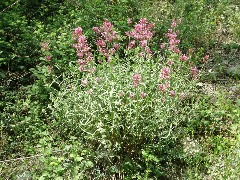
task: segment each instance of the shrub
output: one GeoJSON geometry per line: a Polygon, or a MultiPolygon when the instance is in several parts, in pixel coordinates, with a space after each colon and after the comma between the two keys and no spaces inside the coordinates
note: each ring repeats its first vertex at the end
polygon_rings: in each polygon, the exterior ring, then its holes
{"type": "MultiPolygon", "coordinates": [[[[132,32],[128,34],[130,38],[134,38],[139,41],[132,49],[125,50],[126,54],[125,60],[111,54],[107,57],[108,61],[101,62],[96,66],[94,62],[86,39],[83,35],[81,28],[76,28],[74,37],[77,41],[74,46],[77,50],[79,59],[80,73],[77,67],[72,73],[64,77],[60,85],[60,91],[56,94],[51,96],[52,103],[51,107],[52,113],[52,124],[55,134],[66,140],[73,136],[77,138],[80,144],[84,145],[84,149],[89,149],[93,154],[88,158],[94,165],[91,172],[94,177],[99,173],[107,177],[111,176],[115,173],[126,173],[127,178],[137,174],[141,176],[164,177],[163,169],[168,168],[167,163],[174,164],[177,159],[182,159],[177,154],[177,141],[182,133],[181,125],[188,121],[191,110],[183,101],[190,97],[193,90],[198,71],[191,62],[191,56],[182,54],[178,47],[178,43],[176,29],[177,24],[173,25],[166,35],[170,41],[161,50],[164,56],[161,56],[159,52],[151,52],[147,45],[151,43],[151,36],[145,40],[146,32],[153,34],[151,28],[154,24],[149,24],[145,19],[141,19],[132,32]],[[172,151],[176,151],[176,156],[169,156],[167,150],[172,151]]],[[[94,52],[96,60],[100,57],[97,52],[94,52]]],[[[104,44],[102,47],[110,47],[104,44]]],[[[99,49],[101,54],[103,50],[99,49]]]]}

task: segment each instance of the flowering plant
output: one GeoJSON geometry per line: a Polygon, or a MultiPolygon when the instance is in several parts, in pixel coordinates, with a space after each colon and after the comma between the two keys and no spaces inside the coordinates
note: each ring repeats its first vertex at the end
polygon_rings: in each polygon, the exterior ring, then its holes
{"type": "MultiPolygon", "coordinates": [[[[141,159],[139,157],[143,150],[152,149],[156,154],[160,153],[159,148],[177,139],[180,135],[181,124],[187,121],[191,109],[183,101],[190,97],[197,79],[197,68],[190,63],[190,57],[182,53],[178,47],[179,41],[177,38],[176,27],[180,20],[171,22],[174,29],[170,29],[166,35],[169,39],[168,43],[164,43],[159,51],[166,51],[167,57],[162,57],[159,52],[155,52],[155,56],[153,56],[148,43],[154,35],[152,29],[155,24],[148,24],[146,19],[141,19],[138,24],[134,26],[134,30],[126,33],[130,40],[127,51],[139,47],[144,56],[139,56],[138,52],[125,57],[124,61],[120,61],[115,63],[109,63],[112,57],[119,46],[114,43],[117,38],[112,24],[106,20],[100,28],[94,27],[93,29],[96,34],[98,39],[96,43],[100,55],[104,55],[108,61],[96,65],[97,59],[94,59],[86,39],[83,35],[81,28],[75,29],[74,36],[75,44],[72,46],[76,49],[78,58],[79,69],[82,74],[81,80],[73,74],[63,80],[61,86],[59,93],[51,98],[53,102],[52,111],[56,121],[54,124],[60,133],[70,136],[77,136],[80,142],[89,142],[85,146],[95,152],[92,158],[92,162],[95,162],[95,167],[112,167],[116,164],[123,164],[115,171],[120,172],[124,172],[124,163],[126,163],[126,158],[132,163],[140,163],[141,159]],[[66,88],[70,83],[72,88],[66,88]],[[111,48],[115,48],[113,54],[111,48]]],[[[105,169],[103,169],[97,169],[103,173],[111,173],[105,169]]]]}

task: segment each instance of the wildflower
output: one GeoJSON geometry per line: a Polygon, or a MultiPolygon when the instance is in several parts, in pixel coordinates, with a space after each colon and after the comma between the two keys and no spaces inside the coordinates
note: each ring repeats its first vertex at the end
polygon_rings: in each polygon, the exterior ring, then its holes
{"type": "Polygon", "coordinates": [[[98,50],[109,62],[111,59],[110,55],[111,56],[114,55],[116,50],[118,50],[120,46],[119,44],[113,43],[113,41],[118,39],[117,32],[113,30],[113,25],[106,19],[103,23],[98,29],[98,27],[94,27],[93,30],[98,38],[98,39],[96,42],[97,48],[98,46],[98,50]],[[112,46],[112,42],[113,44],[112,46]]]}
{"type": "Polygon", "coordinates": [[[173,19],[171,26],[173,28],[175,28],[177,26],[177,22],[174,20],[173,19]]]}
{"type": "Polygon", "coordinates": [[[182,19],[180,17],[177,21],[178,24],[181,24],[182,19]]]}
{"type": "Polygon", "coordinates": [[[203,63],[208,63],[209,55],[205,55],[203,58],[203,63]]]}
{"type": "Polygon", "coordinates": [[[127,20],[128,25],[129,24],[133,23],[132,22],[132,21],[129,17],[127,20]]]}
{"type": "Polygon", "coordinates": [[[180,93],[180,96],[179,96],[182,101],[185,97],[185,94],[184,93],[180,93]]]}
{"type": "Polygon", "coordinates": [[[77,27],[77,29],[76,27],[74,31],[75,35],[80,36],[82,36],[82,28],[81,27],[77,27]]]}
{"type": "Polygon", "coordinates": [[[100,34],[100,31],[98,27],[93,27],[92,29],[96,34],[100,34]]]}
{"type": "Polygon", "coordinates": [[[193,53],[194,49],[192,48],[191,47],[188,51],[190,52],[188,53],[193,53]]]}
{"type": "Polygon", "coordinates": [[[170,96],[173,96],[171,97],[175,96],[175,91],[173,90],[170,91],[170,96]]]}
{"type": "Polygon", "coordinates": [[[164,49],[165,48],[165,44],[163,42],[160,46],[161,49],[164,49]]]}
{"type": "Polygon", "coordinates": [[[79,71],[82,72],[85,70],[84,66],[82,65],[79,66],[79,71]]]}
{"type": "Polygon", "coordinates": [[[132,37],[136,40],[140,41],[145,40],[150,40],[154,34],[154,32],[150,30],[154,27],[154,24],[150,23],[148,25],[146,18],[141,18],[143,19],[140,19],[139,23],[134,26],[134,30],[130,32],[127,32],[126,34],[131,37],[132,37]]]}
{"type": "Polygon", "coordinates": [[[168,62],[167,60],[167,65],[171,66],[172,64],[173,66],[174,62],[173,60],[169,60],[168,62]]]}
{"type": "Polygon", "coordinates": [[[130,93],[129,97],[132,99],[136,96],[135,95],[134,93],[130,93]]]}
{"type": "Polygon", "coordinates": [[[51,65],[50,67],[48,64],[47,68],[49,73],[53,72],[52,71],[51,65]]]}
{"type": "Polygon", "coordinates": [[[51,57],[52,56],[48,55],[45,57],[47,61],[51,61],[51,57]]]}
{"type": "Polygon", "coordinates": [[[96,44],[99,48],[103,48],[107,46],[106,45],[105,41],[102,40],[102,39],[98,39],[100,40],[97,40],[96,44]]]}
{"type": "Polygon", "coordinates": [[[129,42],[128,49],[132,49],[135,45],[135,41],[133,40],[129,42]]]}
{"type": "Polygon", "coordinates": [[[89,89],[88,92],[89,95],[93,95],[94,94],[93,89],[89,89]]]}
{"type": "Polygon", "coordinates": [[[198,75],[198,71],[196,67],[197,66],[195,66],[190,69],[192,70],[190,70],[194,80],[196,80],[198,75]]]}
{"type": "Polygon", "coordinates": [[[114,49],[118,50],[120,48],[120,44],[113,44],[114,49]]]}
{"type": "Polygon", "coordinates": [[[163,91],[161,92],[165,91],[165,88],[163,84],[158,84],[158,87],[159,91],[163,91]]]}
{"type": "Polygon", "coordinates": [[[142,77],[141,76],[141,75],[137,73],[133,75],[132,78],[133,82],[133,86],[136,87],[138,86],[140,82],[142,77]]]}
{"type": "Polygon", "coordinates": [[[142,47],[146,47],[147,45],[147,40],[143,40],[141,41],[140,42],[140,46],[142,47]]]}
{"type": "Polygon", "coordinates": [[[76,49],[77,53],[78,58],[79,56],[78,63],[79,65],[79,69],[82,73],[86,68],[86,70],[88,69],[87,67],[90,61],[91,62],[93,60],[93,56],[91,52],[90,51],[90,47],[89,47],[86,39],[83,35],[82,33],[82,29],[83,28],[79,27],[75,29],[73,35],[74,33],[74,37],[73,37],[76,42],[76,44],[73,44],[72,47],[76,49]]]}
{"type": "Polygon", "coordinates": [[[170,69],[167,67],[163,68],[161,71],[160,78],[165,79],[170,79],[170,69]]]}
{"type": "Polygon", "coordinates": [[[165,84],[158,84],[158,88],[160,92],[165,92],[170,86],[170,84],[166,82],[165,84]]]}
{"type": "Polygon", "coordinates": [[[49,49],[49,44],[47,42],[43,42],[42,44],[41,42],[41,47],[42,51],[45,51],[49,49]]]}
{"type": "Polygon", "coordinates": [[[180,60],[187,61],[189,58],[184,54],[180,56],[180,60]]]}
{"type": "Polygon", "coordinates": [[[95,80],[98,84],[102,79],[103,78],[97,77],[96,76],[95,80]]]}
{"type": "Polygon", "coordinates": [[[147,93],[143,92],[141,92],[140,96],[142,97],[140,98],[145,98],[147,95],[147,93]]]}
{"type": "Polygon", "coordinates": [[[116,49],[115,48],[111,48],[110,50],[109,48],[109,53],[112,55],[114,55],[116,51],[116,49]]]}
{"type": "MultiPolygon", "coordinates": [[[[169,39],[169,50],[173,52],[178,53],[180,51],[178,47],[177,46],[180,42],[181,41],[177,39],[177,32],[174,32],[172,29],[168,29],[168,31],[165,35],[165,37],[169,39]]],[[[176,22],[175,22],[171,25],[174,25],[175,27],[176,22]]]]}
{"type": "MultiPolygon", "coordinates": [[[[145,51],[151,48],[146,48],[149,40],[153,37],[154,33],[154,31],[152,31],[152,29],[154,26],[154,24],[152,23],[148,23],[146,19],[147,18],[143,18],[141,19],[140,19],[139,23],[134,26],[134,30],[130,31],[131,32],[126,32],[126,35],[132,38],[136,41],[139,42],[140,47],[142,47],[142,51],[146,52],[144,53],[149,53],[149,51],[145,51]]],[[[135,41],[133,45],[131,42],[130,42],[128,46],[128,49],[132,49],[134,47],[135,43],[135,41]]]]}
{"type": "Polygon", "coordinates": [[[87,79],[83,79],[85,80],[81,80],[81,84],[84,86],[87,86],[88,82],[87,79]]]}

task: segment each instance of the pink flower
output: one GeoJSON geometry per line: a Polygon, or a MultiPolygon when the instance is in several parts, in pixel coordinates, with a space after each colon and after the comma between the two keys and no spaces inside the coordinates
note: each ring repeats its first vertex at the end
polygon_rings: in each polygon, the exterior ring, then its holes
{"type": "Polygon", "coordinates": [[[171,66],[172,64],[173,66],[174,62],[173,60],[169,60],[168,62],[167,60],[167,65],[171,66]]]}
{"type": "Polygon", "coordinates": [[[45,57],[47,61],[51,61],[51,57],[52,56],[48,55],[45,57]]]}
{"type": "Polygon", "coordinates": [[[77,55],[80,59],[81,58],[84,56],[83,52],[78,52],[77,55]]]}
{"type": "Polygon", "coordinates": [[[148,95],[144,92],[141,92],[140,96],[141,94],[141,98],[144,98],[148,95]]]}
{"type": "Polygon", "coordinates": [[[161,71],[160,78],[165,79],[170,79],[170,69],[167,67],[163,68],[161,71]]]}
{"type": "Polygon", "coordinates": [[[178,24],[180,24],[182,20],[180,17],[177,21],[178,24]]]}
{"type": "Polygon", "coordinates": [[[132,49],[135,45],[135,41],[133,40],[129,42],[128,49],[132,49]]]}
{"type": "Polygon", "coordinates": [[[175,91],[173,90],[170,91],[170,96],[173,96],[171,97],[175,96],[175,91]]]}
{"type": "Polygon", "coordinates": [[[165,88],[163,84],[158,84],[158,87],[159,91],[163,91],[161,92],[165,91],[165,88]]]}
{"type": "MultiPolygon", "coordinates": [[[[180,42],[181,41],[177,39],[177,32],[175,32],[171,29],[168,29],[168,33],[165,34],[165,38],[166,36],[169,40],[169,50],[176,53],[180,51],[179,50],[177,46],[180,42]]],[[[172,24],[173,27],[176,27],[177,25],[175,19],[172,24]]]]}
{"type": "Polygon", "coordinates": [[[110,50],[109,48],[109,53],[112,55],[114,55],[116,51],[116,49],[112,48],[110,50]]]}
{"type": "Polygon", "coordinates": [[[80,36],[82,36],[82,28],[81,27],[77,27],[77,29],[76,27],[74,31],[75,35],[80,36]]]}
{"type": "Polygon", "coordinates": [[[166,82],[163,86],[163,84],[158,84],[158,88],[160,92],[165,92],[170,86],[170,84],[166,82]]]}
{"type": "Polygon", "coordinates": [[[120,44],[114,44],[113,47],[117,50],[120,48],[120,44]]]}
{"type": "Polygon", "coordinates": [[[133,23],[132,22],[132,21],[129,17],[127,20],[128,25],[129,24],[133,23]]]}
{"type": "Polygon", "coordinates": [[[41,42],[41,48],[44,52],[45,51],[49,49],[49,44],[47,42],[43,42],[42,44],[41,42]]]}
{"type": "Polygon", "coordinates": [[[188,53],[193,53],[194,49],[192,48],[191,47],[188,51],[190,52],[188,53]]]}
{"type": "Polygon", "coordinates": [[[99,47],[106,47],[106,43],[101,39],[99,39],[98,41],[97,39],[96,45],[99,47]]]}
{"type": "MultiPolygon", "coordinates": [[[[153,37],[154,33],[154,31],[152,31],[152,29],[154,26],[154,24],[152,23],[148,23],[146,19],[147,18],[143,18],[141,19],[140,19],[139,23],[134,26],[134,30],[130,31],[131,32],[126,32],[126,35],[132,38],[139,43],[139,47],[140,45],[145,54],[146,53],[149,53],[149,51],[146,51],[146,47],[148,47],[147,50],[150,49],[147,45],[149,40],[153,37]]],[[[134,44],[130,42],[128,46],[128,49],[132,49],[134,47],[135,43],[134,41],[134,44]]]]}
{"type": "Polygon", "coordinates": [[[47,68],[49,73],[53,72],[52,71],[51,65],[50,67],[48,64],[47,68]]]}
{"type": "Polygon", "coordinates": [[[96,34],[100,34],[100,31],[98,27],[93,27],[92,29],[95,33],[96,34]]]}
{"type": "Polygon", "coordinates": [[[81,80],[81,84],[84,86],[87,86],[88,82],[87,79],[83,79],[85,80],[81,80]]]}
{"type": "Polygon", "coordinates": [[[89,95],[93,95],[94,94],[93,89],[89,89],[88,92],[89,95]]]}
{"type": "Polygon", "coordinates": [[[208,63],[209,55],[205,55],[203,58],[203,63],[208,63]]]}
{"type": "Polygon", "coordinates": [[[130,93],[129,97],[132,99],[136,96],[135,95],[134,93],[130,93]]]}
{"type": "Polygon", "coordinates": [[[183,93],[181,93],[179,97],[180,97],[181,101],[182,100],[185,98],[185,94],[183,93]]]}
{"type": "Polygon", "coordinates": [[[174,20],[173,19],[171,26],[173,28],[175,28],[177,25],[176,21],[174,20]]]}
{"type": "Polygon", "coordinates": [[[80,65],[84,65],[84,61],[80,59],[79,61],[78,59],[78,64],[80,65]]]}
{"type": "Polygon", "coordinates": [[[147,40],[144,40],[140,41],[140,46],[143,47],[147,46],[147,40]]]}
{"type": "Polygon", "coordinates": [[[73,38],[76,42],[76,44],[73,44],[72,47],[76,49],[77,53],[77,55],[79,58],[78,62],[80,66],[79,69],[82,73],[86,68],[86,72],[88,68],[87,67],[88,65],[93,59],[92,53],[90,51],[90,47],[88,46],[86,38],[82,35],[82,29],[83,28],[79,27],[75,29],[73,35],[74,33],[74,37],[73,38]]]}
{"type": "Polygon", "coordinates": [[[96,77],[95,80],[98,84],[100,82],[102,78],[98,77],[96,77]]]}
{"type": "Polygon", "coordinates": [[[101,53],[106,58],[109,63],[111,59],[111,56],[115,54],[115,52],[119,49],[120,45],[120,44],[113,43],[115,42],[113,41],[118,39],[117,32],[113,30],[113,25],[106,19],[103,23],[98,29],[98,27],[94,27],[93,30],[98,38],[96,42],[96,44],[98,48],[99,53],[101,53]]]}
{"type": "Polygon", "coordinates": [[[184,54],[180,56],[180,60],[187,61],[189,58],[184,54]]]}
{"type": "Polygon", "coordinates": [[[137,73],[133,75],[132,78],[133,82],[133,86],[136,87],[138,86],[140,82],[142,77],[141,76],[141,75],[137,73]]]}
{"type": "Polygon", "coordinates": [[[198,71],[196,67],[197,66],[195,66],[191,68],[191,71],[190,69],[192,76],[193,74],[193,79],[196,80],[198,75],[198,71]]]}
{"type": "Polygon", "coordinates": [[[160,46],[161,49],[164,49],[165,48],[165,44],[163,42],[160,46]]]}
{"type": "Polygon", "coordinates": [[[85,69],[83,65],[80,65],[79,67],[79,71],[83,72],[85,69]]]}

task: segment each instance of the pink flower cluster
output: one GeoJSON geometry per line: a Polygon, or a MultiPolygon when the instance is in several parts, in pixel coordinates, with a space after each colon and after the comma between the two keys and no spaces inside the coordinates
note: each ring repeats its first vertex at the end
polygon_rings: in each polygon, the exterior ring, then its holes
{"type": "Polygon", "coordinates": [[[97,48],[98,46],[98,51],[106,57],[109,62],[110,60],[112,55],[114,55],[116,51],[120,48],[120,44],[114,43],[114,41],[118,39],[118,37],[116,31],[113,30],[113,25],[107,20],[105,20],[103,24],[99,27],[93,27],[93,31],[94,31],[96,36],[98,36],[98,40],[96,42],[97,48]]]}
{"type": "Polygon", "coordinates": [[[133,82],[133,86],[136,87],[138,86],[142,78],[140,74],[137,73],[133,75],[132,78],[133,82]]]}
{"type": "Polygon", "coordinates": [[[77,51],[78,60],[79,68],[80,71],[92,71],[92,70],[88,68],[89,63],[93,61],[93,56],[91,52],[90,51],[90,47],[89,47],[86,39],[83,35],[82,33],[82,29],[83,28],[79,27],[75,29],[73,35],[74,40],[78,43],[74,44],[73,45],[73,46],[77,51]]]}
{"type": "Polygon", "coordinates": [[[143,52],[148,54],[151,55],[152,53],[148,45],[148,41],[153,37],[154,33],[154,31],[152,31],[152,29],[154,26],[154,24],[152,23],[148,23],[146,19],[147,18],[144,18],[140,19],[139,23],[134,26],[134,30],[130,32],[126,32],[126,35],[129,37],[133,38],[135,40],[130,41],[129,46],[128,44],[128,49],[132,49],[135,46],[136,42],[137,41],[139,45],[143,50],[143,52]]]}
{"type": "Polygon", "coordinates": [[[51,61],[51,58],[53,58],[49,55],[48,55],[45,57],[47,61],[51,61]]]}
{"type": "MultiPolygon", "coordinates": [[[[166,67],[165,67],[163,68],[162,69],[160,74],[160,78],[162,79],[169,80],[170,78],[170,68],[166,67]]],[[[164,81],[166,82],[163,84],[158,84],[157,87],[158,85],[158,90],[161,92],[166,92],[170,87],[170,85],[168,81],[164,81]]],[[[176,94],[174,90],[170,90],[169,93],[170,96],[174,97],[176,94]]],[[[169,64],[172,65],[172,63],[169,64]]]]}
{"type": "Polygon", "coordinates": [[[167,67],[163,68],[161,71],[160,78],[169,80],[170,78],[170,69],[167,67]]]}
{"type": "Polygon", "coordinates": [[[196,66],[195,66],[190,69],[192,70],[190,70],[194,80],[196,80],[198,76],[198,71],[196,66]]]}
{"type": "MultiPolygon", "coordinates": [[[[178,32],[173,30],[174,29],[168,29],[168,31],[165,35],[165,38],[166,36],[169,40],[169,50],[176,53],[180,54],[181,52],[178,47],[177,47],[180,42],[181,41],[177,39],[177,36],[178,32]]],[[[177,25],[181,23],[181,19],[176,20],[178,21],[174,20],[173,19],[172,23],[171,27],[175,29],[177,26],[177,25]]],[[[161,48],[164,48],[163,44],[162,43],[161,48]]]]}
{"type": "Polygon", "coordinates": [[[170,86],[171,85],[167,82],[164,84],[158,84],[158,88],[160,92],[166,92],[167,90],[170,86]]]}
{"type": "Polygon", "coordinates": [[[205,63],[208,63],[209,55],[205,55],[202,60],[204,64],[205,63]]]}
{"type": "Polygon", "coordinates": [[[42,44],[41,42],[41,49],[42,51],[46,51],[49,50],[49,44],[47,42],[43,42],[42,44]]]}
{"type": "Polygon", "coordinates": [[[186,61],[190,58],[188,57],[184,54],[180,56],[180,60],[186,61]]]}
{"type": "MultiPolygon", "coordinates": [[[[136,96],[136,94],[132,92],[129,93],[129,98],[132,99],[134,99],[136,96]]],[[[143,100],[147,95],[147,93],[143,92],[142,93],[141,91],[140,96],[143,100]]],[[[123,98],[125,95],[126,94],[122,91],[119,92],[119,97],[123,98]]]]}

